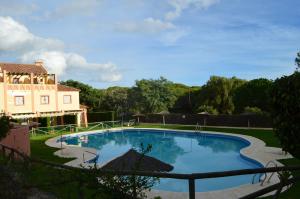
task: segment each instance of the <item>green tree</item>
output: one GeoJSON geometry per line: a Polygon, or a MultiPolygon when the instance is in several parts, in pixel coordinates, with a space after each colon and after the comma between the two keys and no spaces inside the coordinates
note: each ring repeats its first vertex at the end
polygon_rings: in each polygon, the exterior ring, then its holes
{"type": "Polygon", "coordinates": [[[129,88],[123,87],[111,87],[107,89],[106,89],[103,96],[103,100],[102,104],[101,109],[106,110],[112,110],[119,114],[120,113],[127,113],[129,110],[129,101],[128,103],[129,88]]]}
{"type": "Polygon", "coordinates": [[[216,76],[212,76],[209,80],[202,88],[200,94],[201,98],[199,101],[199,106],[206,105],[214,107],[219,113],[224,114],[231,114],[234,110],[234,105],[232,99],[232,98],[234,92],[237,88],[245,83],[245,80],[238,79],[234,77],[230,78],[220,77],[216,76]]]}
{"type": "Polygon", "coordinates": [[[297,70],[298,69],[300,68],[300,52],[298,52],[297,55],[296,59],[295,57],[295,62],[297,66],[297,70]]]}
{"type": "Polygon", "coordinates": [[[274,85],[272,89],[272,114],[275,132],[279,139],[284,150],[290,152],[295,158],[300,158],[300,99],[300,72],[296,72],[289,76],[284,76],[280,78],[275,80],[274,85]]]}
{"type": "Polygon", "coordinates": [[[150,79],[148,80],[144,79],[136,81],[136,85],[133,88],[132,96],[136,99],[135,107],[138,109],[142,112],[153,113],[168,109],[172,107],[174,105],[176,98],[172,92],[169,88],[172,83],[166,79],[162,77],[158,78],[160,79],[150,79]]]}
{"type": "Polygon", "coordinates": [[[256,107],[262,110],[263,111],[270,112],[270,108],[271,98],[270,91],[272,87],[273,82],[270,80],[263,78],[258,78],[260,79],[255,79],[248,82],[247,82],[239,87],[235,90],[233,96],[233,100],[235,108],[235,112],[240,113],[244,111],[245,107],[256,107]]]}
{"type": "Polygon", "coordinates": [[[170,84],[170,89],[176,99],[174,104],[171,108],[170,110],[173,112],[184,113],[191,113],[193,110],[193,108],[197,102],[197,94],[201,88],[202,87],[193,86],[195,87],[190,87],[183,84],[175,83],[174,84],[170,84]]]}

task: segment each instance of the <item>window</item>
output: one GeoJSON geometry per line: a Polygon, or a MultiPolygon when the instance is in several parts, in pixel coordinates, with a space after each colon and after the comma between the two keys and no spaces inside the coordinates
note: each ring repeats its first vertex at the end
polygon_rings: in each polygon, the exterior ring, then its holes
{"type": "Polygon", "coordinates": [[[19,84],[19,78],[13,78],[13,84],[19,84]]]}
{"type": "Polygon", "coordinates": [[[64,94],[63,99],[64,104],[71,104],[72,99],[71,101],[71,95],[65,95],[64,94]]]}
{"type": "Polygon", "coordinates": [[[16,106],[20,106],[24,105],[24,96],[15,96],[15,104],[16,106]]]}
{"type": "Polygon", "coordinates": [[[41,103],[42,105],[47,104],[49,104],[49,96],[48,96],[44,95],[46,96],[41,96],[41,103]]]}

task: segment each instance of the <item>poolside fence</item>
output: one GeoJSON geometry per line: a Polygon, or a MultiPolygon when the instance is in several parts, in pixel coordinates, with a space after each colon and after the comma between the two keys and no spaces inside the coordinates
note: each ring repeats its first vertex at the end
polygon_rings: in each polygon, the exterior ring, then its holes
{"type": "Polygon", "coordinates": [[[130,125],[134,124],[134,121],[132,120],[127,122],[126,123],[121,121],[108,121],[98,122],[88,123],[87,126],[83,126],[79,127],[75,124],[61,125],[51,126],[47,127],[43,127],[31,128],[30,133],[31,136],[41,135],[48,134],[54,134],[73,133],[87,131],[100,130],[114,128],[121,127],[125,125],[130,125]]]}
{"type": "MultiPolygon", "coordinates": [[[[199,124],[202,126],[218,126],[239,127],[251,127],[268,128],[272,128],[272,118],[268,116],[264,115],[216,115],[194,114],[178,114],[173,113],[164,115],[164,119],[166,124],[175,124],[192,125],[199,124]]],[[[142,123],[163,123],[163,116],[160,114],[147,114],[139,117],[139,121],[142,123]]],[[[134,118],[137,119],[137,117],[134,118]]]]}

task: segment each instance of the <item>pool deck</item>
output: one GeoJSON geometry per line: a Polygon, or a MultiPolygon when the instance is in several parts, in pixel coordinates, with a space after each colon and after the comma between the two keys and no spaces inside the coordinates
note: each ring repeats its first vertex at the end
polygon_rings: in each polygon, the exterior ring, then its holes
{"type": "MultiPolygon", "coordinates": [[[[248,140],[251,144],[247,147],[243,148],[240,152],[242,155],[255,160],[266,166],[270,161],[274,162],[278,166],[284,166],[276,160],[292,158],[291,154],[286,154],[279,148],[271,147],[267,147],[265,143],[261,140],[251,136],[236,134],[215,132],[209,131],[200,131],[209,134],[230,135],[248,140]]],[[[66,163],[66,165],[77,167],[83,167],[88,168],[94,164],[86,162],[96,157],[96,149],[77,146],[73,146],[58,142],[56,141],[61,137],[57,136],[59,137],[52,138],[46,141],[45,144],[51,147],[59,148],[60,150],[56,151],[54,154],[60,157],[68,157],[77,158],[74,160],[66,163]]],[[[260,185],[260,183],[252,184],[247,184],[232,188],[214,191],[206,192],[196,192],[196,198],[215,199],[215,198],[226,199],[236,199],[249,194],[256,191],[279,182],[278,174],[275,174],[270,180],[270,182],[265,182],[263,186],[260,185]]],[[[148,194],[147,192],[148,198],[152,198],[159,195],[162,199],[167,198],[177,199],[188,198],[188,192],[173,192],[157,190],[152,190],[148,194]]],[[[99,132],[99,130],[95,131],[84,132],[66,135],[67,136],[82,135],[91,134],[99,132]]],[[[174,130],[170,129],[170,131],[185,132],[195,133],[195,131],[183,130],[174,130]]],[[[138,130],[148,129],[168,131],[168,129],[150,128],[142,128],[138,130]]],[[[119,128],[115,128],[108,131],[111,132],[122,130],[119,128]]],[[[272,167],[276,165],[270,164],[269,166],[272,167]]],[[[267,174],[267,179],[271,175],[267,174]]],[[[103,130],[102,132],[107,132],[107,130],[103,130]]],[[[125,129],[133,129],[131,128],[122,128],[125,129]]],[[[100,167],[103,165],[97,165],[100,167]]]]}

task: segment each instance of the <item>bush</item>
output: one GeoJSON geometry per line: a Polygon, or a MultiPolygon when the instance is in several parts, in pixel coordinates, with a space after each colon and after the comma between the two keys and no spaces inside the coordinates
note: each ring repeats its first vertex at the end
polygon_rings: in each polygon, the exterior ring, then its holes
{"type": "Polygon", "coordinates": [[[206,112],[210,114],[217,115],[218,113],[218,111],[212,106],[205,105],[201,105],[201,106],[197,108],[197,113],[204,112],[206,112]]]}
{"type": "Polygon", "coordinates": [[[256,107],[250,107],[248,106],[244,108],[244,113],[248,113],[252,114],[261,115],[263,114],[263,112],[260,108],[256,107]]]}
{"type": "Polygon", "coordinates": [[[5,116],[2,116],[0,119],[0,140],[6,137],[6,135],[7,135],[10,128],[10,121],[9,117],[5,116]]]}
{"type": "Polygon", "coordinates": [[[290,152],[294,157],[300,158],[300,72],[296,72],[289,76],[285,76],[275,81],[273,86],[272,93],[272,110],[273,120],[275,132],[279,139],[281,143],[283,150],[290,152]]]}
{"type": "Polygon", "coordinates": [[[51,118],[49,117],[40,117],[42,118],[38,118],[38,122],[39,122],[41,127],[47,127],[51,126],[51,118]]]}

